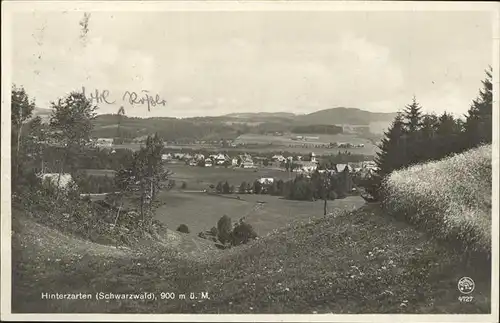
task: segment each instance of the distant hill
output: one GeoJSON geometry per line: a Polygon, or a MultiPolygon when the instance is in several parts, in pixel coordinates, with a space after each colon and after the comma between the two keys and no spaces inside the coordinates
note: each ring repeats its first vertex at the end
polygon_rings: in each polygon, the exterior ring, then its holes
{"type": "Polygon", "coordinates": [[[299,115],[295,117],[295,121],[304,124],[332,124],[361,125],[368,125],[374,122],[385,122],[383,121],[391,122],[397,114],[395,113],[376,113],[354,108],[337,107],[337,108],[326,109],[303,115],[299,115]]]}
{"type": "Polygon", "coordinates": [[[267,117],[288,118],[292,118],[296,117],[296,114],[287,112],[258,112],[256,113],[233,113],[225,115],[224,114],[225,117],[236,118],[259,118],[267,117]]]}
{"type": "MultiPolygon", "coordinates": [[[[190,140],[194,139],[203,140],[233,139],[244,133],[257,133],[286,132],[305,127],[320,128],[337,125],[364,125],[369,126],[372,133],[378,134],[385,130],[395,117],[396,113],[375,113],[354,108],[346,108],[340,107],[313,112],[308,114],[298,115],[293,113],[281,112],[233,113],[221,116],[213,116],[185,118],[159,117],[152,118],[122,117],[120,123],[120,129],[117,129],[119,119],[116,115],[108,114],[99,114],[94,122],[93,135],[99,137],[116,137],[119,132],[121,137],[130,139],[157,132],[169,140],[190,140]]],[[[35,108],[33,115],[41,117],[43,122],[48,122],[52,109],[35,108]]]]}
{"type": "Polygon", "coordinates": [[[268,112],[246,113],[233,113],[215,118],[226,119],[239,119],[243,119],[249,122],[274,122],[279,120],[288,121],[303,125],[306,124],[310,125],[317,124],[335,124],[339,125],[343,124],[350,125],[368,125],[374,122],[391,122],[397,114],[395,113],[381,113],[371,112],[355,108],[337,107],[336,108],[326,109],[307,114],[298,115],[293,113],[283,112],[268,112]]]}

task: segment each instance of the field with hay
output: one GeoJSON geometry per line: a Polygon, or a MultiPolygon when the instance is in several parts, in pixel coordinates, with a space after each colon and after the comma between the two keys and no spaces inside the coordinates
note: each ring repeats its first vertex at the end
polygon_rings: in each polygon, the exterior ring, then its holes
{"type": "Polygon", "coordinates": [[[492,182],[491,145],[486,145],[439,161],[411,167],[403,170],[395,171],[389,176],[384,184],[384,193],[386,197],[383,204],[385,209],[392,215],[403,218],[424,228],[440,239],[450,241],[466,250],[489,254],[491,250],[492,182]]]}

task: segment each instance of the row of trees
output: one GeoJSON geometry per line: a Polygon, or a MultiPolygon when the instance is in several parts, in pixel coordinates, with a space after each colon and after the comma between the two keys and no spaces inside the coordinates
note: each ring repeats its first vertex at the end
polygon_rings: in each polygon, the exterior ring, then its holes
{"type": "Polygon", "coordinates": [[[355,184],[347,167],[341,173],[315,171],[310,176],[298,175],[292,180],[286,181],[274,179],[271,183],[262,183],[256,179],[253,183],[244,181],[240,185],[237,190],[227,182],[219,182],[215,188],[216,192],[220,194],[231,194],[235,193],[242,194],[266,194],[285,197],[287,199],[308,201],[321,200],[325,200],[325,215],[326,213],[326,201],[345,197],[352,193],[355,184]]]}
{"type": "Polygon", "coordinates": [[[377,155],[376,161],[379,168],[378,174],[367,186],[368,192],[375,198],[380,198],[380,185],[383,178],[395,170],[432,160],[438,160],[452,154],[459,153],[482,144],[492,143],[492,71],[491,66],[486,72],[486,78],[482,82],[483,86],[477,98],[473,100],[472,105],[465,116],[465,120],[456,117],[446,112],[440,115],[430,114],[424,114],[420,105],[414,96],[412,103],[407,106],[402,113],[398,114],[387,132],[379,147],[380,151],[377,155]]]}

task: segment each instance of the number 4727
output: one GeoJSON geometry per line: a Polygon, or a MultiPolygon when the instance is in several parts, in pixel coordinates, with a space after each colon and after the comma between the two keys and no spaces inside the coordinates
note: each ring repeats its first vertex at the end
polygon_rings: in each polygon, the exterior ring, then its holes
{"type": "Polygon", "coordinates": [[[474,297],[472,296],[461,296],[457,299],[461,302],[468,303],[472,302],[472,301],[474,297]]]}

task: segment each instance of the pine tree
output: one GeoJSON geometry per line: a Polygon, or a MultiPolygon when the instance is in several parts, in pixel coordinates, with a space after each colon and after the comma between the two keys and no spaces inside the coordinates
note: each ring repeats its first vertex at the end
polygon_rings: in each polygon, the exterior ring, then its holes
{"type": "Polygon", "coordinates": [[[425,114],[422,118],[422,124],[418,138],[418,143],[415,149],[419,149],[418,155],[420,160],[421,161],[433,159],[436,154],[435,147],[437,134],[437,130],[439,123],[439,118],[434,114],[425,114]]]}
{"type": "Polygon", "coordinates": [[[415,96],[414,96],[410,105],[407,105],[403,112],[405,131],[410,134],[415,134],[421,129],[422,125],[422,113],[420,105],[417,102],[415,96]]]}
{"type": "Polygon", "coordinates": [[[439,117],[438,121],[437,130],[436,128],[437,139],[435,142],[435,153],[433,157],[435,159],[440,159],[452,153],[458,152],[461,150],[460,145],[461,126],[459,122],[450,114],[445,112],[439,117]]]}
{"type": "Polygon", "coordinates": [[[422,139],[429,142],[432,141],[436,134],[438,128],[439,122],[439,121],[438,117],[434,114],[427,114],[422,117],[421,137],[422,139]]]}
{"type": "Polygon", "coordinates": [[[483,143],[492,143],[492,69],[491,66],[486,71],[486,78],[482,81],[483,87],[480,91],[478,97],[473,101],[466,117],[466,121],[464,126],[465,130],[464,134],[465,136],[464,141],[465,148],[471,148],[479,145],[483,143]]]}
{"type": "Polygon", "coordinates": [[[385,138],[383,138],[379,147],[380,151],[377,152],[376,161],[379,171],[379,175],[383,177],[384,176],[406,164],[405,147],[405,142],[404,138],[405,132],[402,114],[398,113],[391,126],[385,133],[385,138]]]}
{"type": "Polygon", "coordinates": [[[222,190],[224,194],[229,194],[230,192],[230,186],[227,180],[223,185],[222,190]]]}
{"type": "Polygon", "coordinates": [[[407,139],[406,146],[407,150],[406,151],[407,154],[406,159],[408,165],[415,164],[425,160],[426,151],[424,146],[421,146],[421,135],[420,131],[422,127],[422,113],[420,105],[417,102],[415,97],[413,97],[411,105],[407,105],[403,113],[404,119],[404,127],[407,139]]]}
{"type": "Polygon", "coordinates": [[[221,217],[217,223],[218,238],[223,244],[231,241],[231,235],[232,229],[231,218],[230,218],[226,215],[225,215],[221,217]]]}

